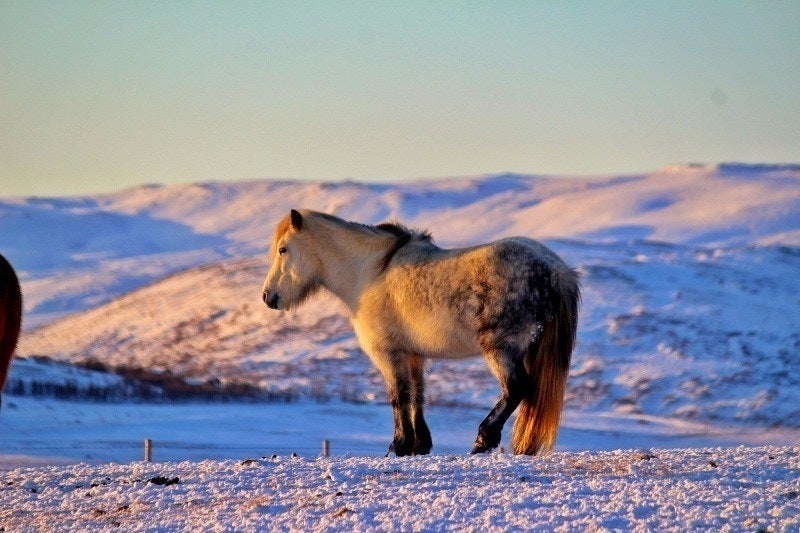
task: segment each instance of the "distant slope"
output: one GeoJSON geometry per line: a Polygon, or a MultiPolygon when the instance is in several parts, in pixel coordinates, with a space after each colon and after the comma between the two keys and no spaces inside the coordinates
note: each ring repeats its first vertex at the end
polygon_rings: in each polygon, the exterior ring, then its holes
{"type": "MultiPolygon", "coordinates": [[[[202,378],[243,379],[266,387],[270,386],[265,368],[277,363],[302,363],[305,358],[336,359],[357,348],[349,323],[332,298],[323,296],[296,313],[271,313],[262,302],[260,294],[266,263],[261,259],[233,260],[195,268],[173,275],[88,311],[74,315],[29,333],[20,349],[19,355],[37,355],[76,362],[98,361],[109,367],[142,367],[171,372],[179,375],[202,378]]],[[[304,376],[299,375],[301,382],[306,383],[304,376]]]]}
{"type": "MultiPolygon", "coordinates": [[[[635,417],[669,416],[683,419],[782,426],[800,426],[800,360],[793,356],[800,347],[800,332],[794,327],[800,304],[796,274],[800,269],[800,251],[786,247],[697,249],[660,243],[600,244],[577,241],[555,241],[550,244],[583,274],[584,295],[578,339],[567,395],[569,407],[599,413],[625,413],[635,417]]],[[[385,399],[383,381],[360,349],[341,306],[328,296],[320,296],[295,312],[270,312],[258,298],[266,267],[264,259],[233,260],[181,272],[94,309],[69,317],[24,335],[19,351],[22,356],[38,355],[78,363],[99,361],[109,367],[146,367],[197,380],[218,380],[223,383],[247,382],[265,389],[348,399],[385,399]]],[[[499,390],[481,357],[462,361],[442,361],[429,364],[429,401],[491,407],[499,390]]]]}
{"type": "Polygon", "coordinates": [[[313,208],[371,224],[395,218],[417,226],[430,227],[444,244],[464,244],[509,234],[523,234],[538,238],[565,238],[619,240],[643,239],[712,246],[779,243],[800,245],[800,166],[722,164],[714,166],[676,165],[643,175],[592,178],[542,177],[507,174],[481,177],[429,180],[398,184],[376,185],[350,183],[254,182],[139,188],[101,198],[97,206],[109,212],[172,222],[187,226],[199,235],[216,235],[254,250],[264,249],[274,224],[292,207],[313,208]]]}
{"type": "Polygon", "coordinates": [[[713,166],[673,166],[655,172],[633,176],[582,178],[503,175],[390,184],[322,183],[262,181],[138,187],[113,194],[81,198],[37,198],[0,200],[0,249],[21,272],[26,298],[27,329],[63,314],[89,308],[163,276],[192,266],[265,252],[275,223],[293,207],[308,207],[371,224],[395,218],[412,225],[431,229],[438,242],[446,246],[463,245],[516,234],[540,238],[570,238],[609,242],[652,240],[703,246],[721,246],[777,243],[800,246],[800,166],[755,166],[726,164],[713,166]]]}
{"type": "MultiPolygon", "coordinates": [[[[0,223],[15,230],[0,233],[0,249],[21,265],[30,321],[49,322],[51,312],[80,311],[22,336],[20,356],[41,355],[70,362],[100,361],[109,366],[147,366],[197,380],[246,381],[263,387],[362,399],[383,398],[383,381],[362,354],[340,307],[330,298],[319,298],[292,314],[267,311],[259,299],[267,264],[263,257],[276,222],[292,207],[307,206],[372,224],[391,218],[432,230],[439,245],[464,245],[514,234],[543,238],[583,274],[584,296],[578,342],[569,384],[568,405],[585,411],[627,413],[634,417],[667,416],[728,423],[795,426],[800,425],[800,359],[794,356],[800,348],[796,319],[800,314],[800,248],[800,167],[724,165],[673,167],[641,176],[560,179],[508,175],[384,185],[254,182],[139,188],[90,199],[10,200],[0,202],[0,223]]],[[[491,406],[498,386],[481,359],[432,363],[428,395],[432,402],[491,406]]]]}

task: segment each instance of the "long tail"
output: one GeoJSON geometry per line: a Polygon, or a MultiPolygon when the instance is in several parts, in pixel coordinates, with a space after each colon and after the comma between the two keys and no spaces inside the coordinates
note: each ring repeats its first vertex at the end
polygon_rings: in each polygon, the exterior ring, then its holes
{"type": "Polygon", "coordinates": [[[16,346],[21,325],[22,311],[22,297],[18,279],[12,267],[4,257],[0,254],[0,391],[1,393],[6,381],[9,367],[16,346]]]}
{"type": "Polygon", "coordinates": [[[573,269],[565,268],[554,271],[551,278],[555,313],[547,322],[538,341],[532,345],[527,366],[531,382],[521,403],[513,432],[512,443],[515,453],[533,455],[551,450],[555,442],[559,427],[571,357],[575,342],[578,318],[578,308],[580,300],[580,285],[577,273],[573,269]]]}

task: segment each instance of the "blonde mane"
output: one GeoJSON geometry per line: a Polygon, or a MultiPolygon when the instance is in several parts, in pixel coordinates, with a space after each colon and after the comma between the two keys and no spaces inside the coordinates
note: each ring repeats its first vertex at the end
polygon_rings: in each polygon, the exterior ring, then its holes
{"type": "MultiPolygon", "coordinates": [[[[379,273],[384,272],[388,267],[392,259],[401,248],[410,242],[415,241],[433,244],[433,240],[430,232],[426,230],[416,230],[394,221],[385,222],[374,226],[345,220],[325,213],[314,211],[303,211],[303,217],[310,217],[312,221],[325,227],[353,232],[359,235],[368,237],[375,236],[384,238],[389,237],[394,238],[394,242],[380,262],[379,267],[379,273]]],[[[287,217],[279,224],[277,233],[286,232],[291,225],[291,220],[287,217]]]]}
{"type": "MultiPolygon", "coordinates": [[[[343,229],[357,232],[366,235],[391,235],[400,238],[406,238],[409,240],[416,240],[432,242],[432,237],[429,231],[412,229],[404,225],[394,221],[385,222],[374,226],[342,219],[325,213],[314,211],[304,211],[302,215],[313,217],[316,221],[343,229]]],[[[290,223],[285,218],[285,222],[290,223]]]]}

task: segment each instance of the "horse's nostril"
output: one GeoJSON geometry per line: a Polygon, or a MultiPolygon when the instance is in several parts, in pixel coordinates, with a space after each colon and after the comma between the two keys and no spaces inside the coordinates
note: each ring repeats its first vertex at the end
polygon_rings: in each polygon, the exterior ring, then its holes
{"type": "Polygon", "coordinates": [[[263,301],[269,308],[273,309],[277,309],[278,303],[279,298],[277,293],[269,294],[266,290],[262,294],[263,301]]]}

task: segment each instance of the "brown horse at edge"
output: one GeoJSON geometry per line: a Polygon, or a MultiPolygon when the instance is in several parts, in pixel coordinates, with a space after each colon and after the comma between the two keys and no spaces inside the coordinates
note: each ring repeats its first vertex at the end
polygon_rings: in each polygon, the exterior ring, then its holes
{"type": "MultiPolygon", "coordinates": [[[[22,296],[18,279],[11,265],[4,257],[0,254],[0,394],[6,381],[12,357],[15,350],[21,326],[22,312],[22,296]]],[[[0,407],[2,404],[2,397],[0,397],[0,407]]]]}

